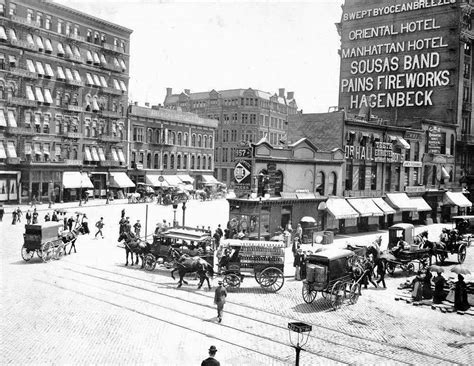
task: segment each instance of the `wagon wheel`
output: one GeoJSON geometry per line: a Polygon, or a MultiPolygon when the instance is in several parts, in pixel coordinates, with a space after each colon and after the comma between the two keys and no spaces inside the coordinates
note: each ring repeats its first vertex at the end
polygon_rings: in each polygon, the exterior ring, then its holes
{"type": "Polygon", "coordinates": [[[53,250],[52,245],[49,241],[41,246],[41,250],[42,254],[41,257],[44,262],[48,262],[52,259],[53,255],[53,250]]]}
{"type": "Polygon", "coordinates": [[[144,266],[145,270],[149,271],[153,271],[155,269],[156,265],[156,259],[154,255],[152,254],[147,254],[144,259],[144,266]]]}
{"type": "Polygon", "coordinates": [[[224,277],[223,282],[225,286],[226,287],[233,290],[239,288],[241,283],[240,277],[238,275],[231,273],[224,275],[224,277]]]}
{"type": "Polygon", "coordinates": [[[415,268],[414,264],[410,262],[406,266],[406,271],[409,273],[407,274],[411,274],[415,272],[415,268]]]}
{"type": "Polygon", "coordinates": [[[396,264],[392,262],[388,262],[387,265],[387,272],[391,275],[393,275],[395,271],[396,265],[396,264]]]}
{"type": "Polygon", "coordinates": [[[317,291],[313,289],[311,284],[304,280],[302,290],[302,295],[303,299],[306,303],[310,304],[314,301],[317,296],[317,291]]]}
{"type": "Polygon", "coordinates": [[[276,292],[281,289],[284,283],[284,277],[282,272],[280,269],[273,267],[266,267],[260,274],[260,285],[265,289],[269,291],[276,292]]]}
{"type": "Polygon", "coordinates": [[[448,256],[448,254],[446,252],[442,251],[443,252],[438,252],[437,257],[438,257],[438,261],[442,264],[444,263],[448,256]]]}
{"type": "Polygon", "coordinates": [[[466,246],[464,245],[460,245],[458,251],[458,261],[461,265],[463,263],[466,257],[466,246]]]}
{"type": "Polygon", "coordinates": [[[21,252],[22,257],[26,262],[32,259],[34,255],[35,250],[31,250],[27,249],[23,244],[21,252]]]}
{"type": "Polygon", "coordinates": [[[37,256],[42,259],[43,253],[41,249],[37,249],[36,252],[37,256]]]}
{"type": "Polygon", "coordinates": [[[255,272],[254,275],[256,281],[260,286],[261,284],[261,272],[255,272]]]}
{"type": "Polygon", "coordinates": [[[332,287],[329,299],[332,306],[334,310],[338,309],[341,305],[344,297],[344,286],[341,281],[337,281],[332,287]]]}
{"type": "Polygon", "coordinates": [[[356,302],[358,301],[360,294],[361,286],[359,283],[355,282],[353,282],[350,286],[349,298],[351,303],[352,304],[358,303],[356,302]]]}
{"type": "Polygon", "coordinates": [[[60,243],[56,248],[53,248],[53,253],[52,255],[53,259],[60,259],[64,254],[65,247],[64,243],[60,243]]]}

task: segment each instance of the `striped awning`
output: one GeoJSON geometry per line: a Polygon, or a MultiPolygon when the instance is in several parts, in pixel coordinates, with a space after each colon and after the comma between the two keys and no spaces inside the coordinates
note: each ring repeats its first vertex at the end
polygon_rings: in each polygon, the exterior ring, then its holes
{"type": "Polygon", "coordinates": [[[326,206],[329,213],[336,219],[348,219],[360,217],[358,213],[344,198],[329,198],[326,202],[326,206]]]}

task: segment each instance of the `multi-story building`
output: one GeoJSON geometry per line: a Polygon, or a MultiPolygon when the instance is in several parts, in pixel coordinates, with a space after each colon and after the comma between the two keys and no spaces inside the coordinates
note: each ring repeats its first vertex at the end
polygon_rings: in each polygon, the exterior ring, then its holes
{"type": "Polygon", "coordinates": [[[233,186],[234,152],[240,147],[242,142],[250,143],[259,141],[264,136],[274,146],[280,145],[286,138],[288,127],[288,116],[296,114],[297,106],[293,92],[285,93],[285,89],[279,89],[279,94],[272,94],[253,89],[239,89],[192,93],[187,89],[179,94],[172,94],[172,89],[167,87],[167,93],[164,103],[165,108],[178,109],[193,112],[200,116],[215,119],[219,121],[215,142],[215,162],[214,177],[231,187],[233,186]]]}
{"type": "Polygon", "coordinates": [[[136,105],[130,105],[128,113],[128,123],[130,127],[130,166],[129,175],[134,183],[145,183],[157,187],[176,186],[180,183],[194,184],[197,188],[206,183],[217,183],[213,176],[214,162],[214,142],[218,121],[211,119],[202,118],[193,113],[177,111],[154,106],[150,108],[136,105]]]}
{"type": "Polygon", "coordinates": [[[389,125],[405,127],[417,126],[424,121],[428,124],[432,122],[443,131],[430,134],[431,145],[447,146],[451,149],[427,149],[422,162],[436,162],[427,166],[426,176],[437,176],[433,167],[439,164],[451,164],[449,160],[456,159],[452,178],[454,182],[464,184],[471,193],[470,200],[474,199],[474,123],[472,112],[473,96],[473,79],[472,75],[473,61],[473,3],[468,0],[449,0],[432,2],[387,0],[346,0],[338,30],[341,37],[340,55],[341,59],[340,78],[339,107],[352,114],[366,114],[366,120],[376,116],[388,121],[389,125]],[[443,132],[448,133],[448,142],[443,132]]]}
{"type": "Polygon", "coordinates": [[[127,167],[126,147],[127,135],[125,116],[127,105],[130,30],[51,1],[20,0],[16,1],[2,0],[0,4],[0,201],[30,200],[33,196],[39,200],[47,201],[51,199],[56,201],[77,199],[83,189],[93,189],[96,196],[104,196],[109,185],[114,186],[127,167]]]}

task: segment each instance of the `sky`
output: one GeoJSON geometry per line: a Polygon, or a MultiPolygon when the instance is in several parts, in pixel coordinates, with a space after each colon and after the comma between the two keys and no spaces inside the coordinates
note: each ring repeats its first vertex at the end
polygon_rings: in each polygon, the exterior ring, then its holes
{"type": "Polygon", "coordinates": [[[298,107],[306,113],[317,112],[327,112],[329,107],[336,106],[338,101],[339,63],[338,51],[340,42],[335,23],[340,21],[342,0],[269,1],[223,0],[215,2],[170,0],[55,0],[62,4],[131,29],[129,100],[143,105],[146,101],[153,105],[163,103],[167,87],[171,87],[176,94],[187,88],[194,92],[243,88],[252,88],[277,94],[279,88],[294,92],[298,107]]]}

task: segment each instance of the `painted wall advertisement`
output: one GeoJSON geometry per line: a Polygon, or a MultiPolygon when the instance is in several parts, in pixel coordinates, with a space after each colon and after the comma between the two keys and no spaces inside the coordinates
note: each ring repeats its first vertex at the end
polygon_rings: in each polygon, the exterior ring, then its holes
{"type": "Polygon", "coordinates": [[[341,23],[341,77],[339,105],[344,106],[352,112],[371,107],[378,116],[386,115],[396,108],[400,118],[406,113],[412,113],[413,108],[419,108],[425,111],[432,111],[436,108],[445,108],[444,91],[451,83],[454,58],[450,57],[449,48],[452,42],[449,29],[460,22],[456,9],[451,6],[456,0],[425,1],[417,0],[389,0],[383,2],[372,0],[354,2],[346,0],[341,23]]]}
{"type": "Polygon", "coordinates": [[[441,136],[442,138],[441,132],[439,127],[435,126],[430,126],[428,130],[428,153],[433,154],[439,154],[441,150],[441,136]]]}
{"type": "Polygon", "coordinates": [[[252,151],[250,147],[236,149],[234,153],[234,159],[235,163],[233,172],[234,188],[236,195],[239,196],[247,195],[251,193],[252,177],[252,151]]]}
{"type": "Polygon", "coordinates": [[[404,155],[393,151],[393,144],[385,142],[375,142],[373,146],[347,145],[344,146],[345,154],[345,159],[365,160],[366,161],[397,163],[404,163],[404,155]]]}

